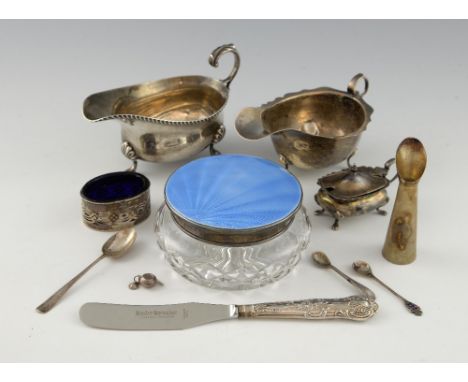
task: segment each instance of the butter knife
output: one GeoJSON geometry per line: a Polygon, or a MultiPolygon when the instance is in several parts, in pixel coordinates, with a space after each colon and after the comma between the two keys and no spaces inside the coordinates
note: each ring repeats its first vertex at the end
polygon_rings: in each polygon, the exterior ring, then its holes
{"type": "Polygon", "coordinates": [[[80,310],[80,319],[87,325],[95,328],[121,330],[172,330],[189,328],[216,321],[241,318],[276,319],[301,319],[312,320],[335,319],[344,319],[356,321],[365,321],[376,313],[378,306],[374,301],[358,296],[345,297],[347,298],[329,299],[317,299],[244,305],[229,305],[198,303],[193,302],[167,305],[129,305],[98,303],[85,303],[80,310]]]}

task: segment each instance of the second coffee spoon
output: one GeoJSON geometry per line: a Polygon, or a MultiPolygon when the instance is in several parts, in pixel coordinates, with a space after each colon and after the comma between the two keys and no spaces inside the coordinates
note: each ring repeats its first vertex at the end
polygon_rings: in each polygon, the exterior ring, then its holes
{"type": "Polygon", "coordinates": [[[415,315],[421,316],[423,312],[419,306],[409,301],[403,297],[387,285],[374,275],[370,266],[367,262],[361,261],[355,261],[353,264],[353,269],[358,273],[365,276],[370,277],[374,279],[383,286],[387,289],[393,294],[402,300],[409,311],[415,315]]]}

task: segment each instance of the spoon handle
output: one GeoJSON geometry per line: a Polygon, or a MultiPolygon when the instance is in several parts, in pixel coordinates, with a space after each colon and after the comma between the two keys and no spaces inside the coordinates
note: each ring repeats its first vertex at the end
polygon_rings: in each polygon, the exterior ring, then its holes
{"type": "Polygon", "coordinates": [[[420,316],[422,315],[422,309],[416,304],[411,302],[399,294],[378,278],[373,274],[370,276],[373,278],[380,284],[388,290],[393,294],[402,300],[409,311],[415,315],[420,316]]]}
{"type": "Polygon", "coordinates": [[[35,309],[41,313],[45,313],[52,309],[68,290],[89,270],[106,256],[103,252],[103,254],[95,260],[67,283],[58,290],[44,302],[35,309]]]}
{"type": "Polygon", "coordinates": [[[375,300],[376,298],[374,293],[368,288],[362,284],[356,281],[350,277],[345,274],[337,268],[331,264],[330,267],[341,276],[351,284],[359,289],[365,296],[371,300],[375,300]]]}

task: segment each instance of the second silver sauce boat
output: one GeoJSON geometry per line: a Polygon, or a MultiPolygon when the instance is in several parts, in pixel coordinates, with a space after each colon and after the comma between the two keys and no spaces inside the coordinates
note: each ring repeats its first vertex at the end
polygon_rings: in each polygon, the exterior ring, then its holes
{"type": "Polygon", "coordinates": [[[353,77],[349,83],[345,92],[327,87],[324,87],[287,94],[280,98],[256,108],[250,107],[241,111],[236,120],[236,129],[241,136],[250,140],[256,140],[270,136],[281,161],[286,167],[291,164],[302,169],[309,169],[326,167],[341,162],[354,152],[361,135],[368,125],[373,109],[362,99],[368,89],[368,79],[361,73],[353,77]],[[364,81],[364,90],[361,94],[357,89],[357,85],[360,80],[364,81]]]}

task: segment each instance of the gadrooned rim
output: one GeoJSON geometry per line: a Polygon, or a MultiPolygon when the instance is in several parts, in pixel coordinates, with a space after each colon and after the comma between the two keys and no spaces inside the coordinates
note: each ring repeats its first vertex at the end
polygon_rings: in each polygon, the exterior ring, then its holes
{"type": "MultiPolygon", "coordinates": [[[[100,95],[101,94],[115,91],[139,86],[152,85],[164,81],[168,81],[176,79],[193,78],[197,78],[218,83],[227,91],[225,95],[220,93],[224,99],[223,105],[210,115],[202,119],[187,121],[180,121],[168,120],[131,114],[115,114],[95,119],[89,119],[85,114],[85,118],[92,122],[98,122],[115,119],[126,121],[139,121],[169,125],[191,125],[204,123],[213,119],[219,115],[223,110],[228,102],[230,89],[225,83],[220,80],[210,77],[194,75],[170,77],[138,84],[108,90],[91,94],[85,99],[84,104],[91,97],[100,95]]],[[[215,87],[210,87],[215,90],[219,92],[215,87]]]]}

